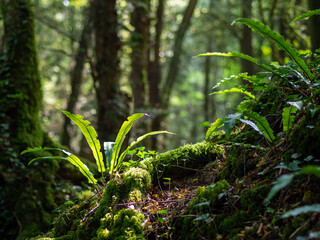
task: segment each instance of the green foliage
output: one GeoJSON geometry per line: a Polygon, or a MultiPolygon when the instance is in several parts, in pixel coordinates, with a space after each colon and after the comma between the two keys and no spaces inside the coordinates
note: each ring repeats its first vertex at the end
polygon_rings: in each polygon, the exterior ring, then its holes
{"type": "Polygon", "coordinates": [[[287,218],[292,216],[296,216],[304,213],[315,212],[320,212],[320,204],[315,204],[311,205],[307,205],[293,209],[289,211],[288,211],[282,215],[282,218],[287,218]]]}
{"type": "Polygon", "coordinates": [[[315,9],[317,10],[311,10],[293,19],[291,22],[297,21],[302,19],[310,17],[315,15],[320,14],[320,9],[315,9]]]}
{"type": "Polygon", "coordinates": [[[298,51],[292,47],[290,43],[286,42],[284,38],[278,33],[274,31],[273,31],[267,26],[262,23],[262,22],[250,19],[245,18],[241,18],[241,19],[236,20],[236,22],[242,23],[253,29],[253,30],[258,32],[263,36],[275,42],[278,48],[285,51],[299,67],[304,73],[306,77],[310,79],[310,80],[314,78],[314,76],[311,72],[304,60],[300,58],[298,51]]]}
{"type": "Polygon", "coordinates": [[[151,178],[150,173],[145,170],[146,169],[136,168],[131,168],[122,175],[123,181],[130,193],[131,190],[137,189],[143,192],[144,192],[151,187],[151,178]]]}
{"type": "Polygon", "coordinates": [[[233,88],[221,91],[214,92],[209,95],[211,95],[215,94],[230,93],[242,93],[250,97],[251,98],[255,99],[255,96],[251,93],[240,88],[237,88],[235,87],[233,88]]]}
{"type": "Polygon", "coordinates": [[[211,124],[211,125],[207,131],[206,134],[206,139],[208,140],[212,134],[216,131],[216,129],[222,126],[225,120],[225,118],[217,118],[215,122],[211,124]]]}
{"type": "Polygon", "coordinates": [[[196,57],[201,56],[215,56],[232,57],[237,57],[251,62],[271,72],[276,73],[272,68],[264,64],[259,64],[257,60],[257,59],[254,58],[248,55],[242,53],[236,52],[221,53],[219,52],[215,52],[211,53],[206,53],[197,55],[196,57]]]}
{"type": "Polygon", "coordinates": [[[83,120],[83,116],[79,115],[75,115],[70,113],[67,111],[62,111],[65,115],[73,121],[79,127],[87,142],[92,152],[97,164],[99,173],[100,172],[104,172],[105,170],[105,166],[103,161],[103,157],[101,151],[101,146],[99,140],[97,139],[98,135],[94,128],[91,126],[89,126],[90,122],[86,120],[83,120]]]}
{"type": "MultiPolygon", "coordinates": [[[[109,173],[112,174],[120,169],[123,160],[131,148],[139,143],[147,137],[149,136],[166,133],[168,134],[172,134],[172,133],[165,131],[156,131],[150,132],[141,136],[135,141],[134,141],[128,146],[126,150],[123,151],[120,156],[120,151],[125,138],[127,134],[130,130],[134,122],[140,118],[145,115],[142,113],[137,113],[127,118],[129,119],[123,123],[116,138],[116,140],[114,146],[112,150],[112,155],[110,163],[109,173]]],[[[106,145],[107,149],[104,150],[108,152],[108,155],[110,151],[109,146],[110,145],[106,145]]]]}
{"type": "Polygon", "coordinates": [[[29,163],[29,165],[35,161],[40,160],[66,160],[78,168],[81,173],[87,178],[89,183],[93,183],[95,185],[97,182],[93,175],[85,164],[76,156],[65,150],[57,148],[49,148],[47,147],[43,148],[39,147],[37,148],[27,149],[20,154],[22,154],[34,152],[41,151],[49,150],[60,151],[66,155],[67,155],[67,157],[53,156],[49,156],[39,157],[32,159],[29,163]]]}
{"type": "Polygon", "coordinates": [[[296,112],[298,109],[295,107],[291,105],[290,107],[283,108],[282,118],[283,124],[283,130],[284,132],[288,132],[292,127],[293,123],[296,117],[291,115],[296,112]]]}

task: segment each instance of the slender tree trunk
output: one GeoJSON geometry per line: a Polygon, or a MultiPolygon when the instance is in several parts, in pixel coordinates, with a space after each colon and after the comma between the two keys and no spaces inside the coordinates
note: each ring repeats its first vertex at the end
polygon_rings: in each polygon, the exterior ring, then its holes
{"type": "Polygon", "coordinates": [[[95,75],[95,83],[98,105],[98,131],[100,140],[105,141],[114,141],[122,123],[126,119],[129,108],[126,99],[121,95],[119,83],[120,78],[119,57],[119,51],[121,47],[121,43],[117,33],[118,24],[117,19],[116,0],[96,0],[93,2],[95,10],[94,20],[95,40],[95,50],[96,60],[94,77],[95,75]]]}
{"type": "MultiPolygon", "coordinates": [[[[316,16],[312,16],[310,20],[310,30],[311,40],[312,52],[315,52],[315,50],[320,48],[320,33],[319,29],[320,23],[320,16],[318,15],[314,15],[316,16]]],[[[311,10],[320,9],[320,1],[318,0],[308,0],[309,8],[311,10]]]]}
{"type": "Polygon", "coordinates": [[[1,59],[0,70],[0,93],[2,97],[0,103],[0,149],[1,153],[0,170],[1,179],[0,184],[1,192],[1,211],[4,207],[6,211],[1,214],[0,221],[6,228],[1,237],[3,239],[15,239],[18,234],[17,239],[26,239],[42,231],[46,231],[51,222],[50,213],[56,207],[52,193],[53,175],[59,167],[52,162],[47,163],[45,168],[41,167],[35,171],[31,168],[27,168],[27,164],[30,159],[20,155],[20,152],[28,147],[35,147],[44,146],[49,142],[49,138],[44,133],[41,127],[39,114],[42,98],[42,93],[35,40],[33,11],[29,0],[4,0],[0,3],[4,21],[4,54],[1,59]]]}
{"type": "MultiPolygon", "coordinates": [[[[68,99],[67,106],[67,111],[73,113],[80,94],[80,89],[82,82],[82,75],[84,67],[86,62],[87,56],[88,46],[90,43],[90,37],[92,29],[92,5],[87,8],[84,13],[85,17],[84,25],[82,31],[77,54],[75,58],[75,64],[74,68],[71,73],[71,92],[68,99]]],[[[70,147],[70,133],[71,123],[70,118],[64,117],[64,121],[63,130],[61,138],[61,143],[66,146],[70,147]]]]}
{"type": "MultiPolygon", "coordinates": [[[[161,108],[160,110],[161,104],[160,90],[159,86],[161,79],[160,51],[161,41],[161,37],[163,26],[164,0],[159,0],[157,9],[155,31],[155,36],[154,41],[150,41],[149,45],[150,47],[148,51],[148,78],[149,98],[150,106],[152,110],[151,115],[151,130],[156,131],[160,129],[161,125],[161,108]]],[[[158,149],[158,136],[151,136],[151,145],[152,149],[158,149]]]]}
{"type": "MultiPolygon", "coordinates": [[[[253,51],[252,44],[252,33],[251,29],[246,26],[243,26],[242,35],[242,37],[240,41],[241,52],[248,55],[252,56],[253,51]]],[[[252,0],[242,0],[242,5],[243,9],[242,16],[244,18],[250,18],[252,15],[252,0]]],[[[246,72],[250,75],[254,74],[254,65],[250,62],[245,60],[241,60],[241,70],[242,72],[246,72]]]]}
{"type": "Polygon", "coordinates": [[[182,52],[182,45],[185,34],[190,25],[190,21],[197,3],[197,0],[190,0],[186,9],[181,23],[176,34],[175,38],[175,42],[173,52],[173,56],[170,60],[168,73],[165,80],[163,87],[163,91],[162,95],[163,97],[162,102],[162,106],[163,110],[168,108],[171,94],[173,88],[179,71],[180,61],[180,56],[182,52]]]}

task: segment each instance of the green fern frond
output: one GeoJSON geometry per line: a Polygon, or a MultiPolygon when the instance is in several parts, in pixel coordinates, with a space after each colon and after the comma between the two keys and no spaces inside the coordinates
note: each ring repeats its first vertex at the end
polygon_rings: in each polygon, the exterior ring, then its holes
{"type": "Polygon", "coordinates": [[[255,96],[249,92],[244,90],[243,89],[234,87],[234,88],[229,89],[221,91],[214,92],[209,95],[217,94],[232,93],[242,93],[250,97],[251,98],[255,99],[255,96]]]}
{"type": "Polygon", "coordinates": [[[305,76],[309,78],[310,80],[314,78],[313,74],[312,74],[304,60],[299,57],[299,54],[297,50],[292,47],[290,43],[286,42],[284,38],[278,33],[274,31],[273,31],[267,26],[262,23],[262,22],[250,19],[244,18],[242,18],[235,21],[246,25],[255,31],[259,32],[262,36],[267,38],[275,42],[278,48],[285,51],[293,60],[302,71],[304,72],[305,76]]]}
{"type": "Polygon", "coordinates": [[[226,118],[217,118],[215,122],[213,123],[212,124],[209,128],[206,133],[206,139],[210,139],[209,138],[213,133],[214,132],[215,132],[217,128],[221,127],[223,125],[226,118]]]}
{"type": "Polygon", "coordinates": [[[292,22],[300,20],[306,18],[319,14],[320,14],[320,9],[315,9],[317,10],[311,10],[297,17],[290,22],[292,22]]]}
{"type": "Polygon", "coordinates": [[[105,166],[103,160],[103,156],[101,152],[101,146],[99,140],[96,138],[98,137],[97,133],[94,128],[95,127],[89,126],[90,122],[86,120],[83,120],[83,116],[79,115],[75,115],[70,113],[67,111],[62,111],[65,115],[73,121],[78,126],[85,137],[88,144],[92,152],[97,164],[99,173],[100,172],[105,172],[105,166]]]}
{"type": "Polygon", "coordinates": [[[221,53],[219,52],[213,52],[211,53],[207,53],[199,54],[195,57],[204,56],[216,56],[231,57],[235,57],[243,59],[251,62],[275,74],[277,73],[270,67],[264,64],[262,64],[258,63],[258,60],[248,55],[242,53],[236,52],[221,53]]]}
{"type": "Polygon", "coordinates": [[[42,147],[38,148],[28,149],[22,152],[21,154],[46,150],[57,150],[62,151],[65,155],[66,153],[67,157],[54,156],[50,156],[38,157],[31,160],[28,164],[29,165],[35,161],[40,160],[64,160],[68,161],[79,169],[82,174],[87,178],[89,183],[93,183],[95,185],[97,182],[93,175],[88,168],[78,157],[74,155],[69,152],[62,149],[56,148],[40,148],[42,147]]]}
{"type": "Polygon", "coordinates": [[[113,149],[112,156],[111,164],[110,166],[109,173],[112,174],[114,170],[116,170],[120,163],[118,158],[119,158],[120,151],[123,143],[127,134],[130,130],[134,122],[143,116],[145,115],[142,113],[137,113],[130,116],[128,117],[127,121],[124,122],[121,127],[116,138],[115,145],[113,149]]]}
{"type": "Polygon", "coordinates": [[[273,131],[270,126],[267,120],[263,117],[258,114],[259,113],[253,112],[244,112],[244,115],[250,118],[256,122],[256,126],[262,131],[265,137],[268,141],[273,143],[275,139],[275,137],[273,131]]]}
{"type": "Polygon", "coordinates": [[[292,127],[295,118],[296,117],[291,115],[296,112],[298,110],[297,107],[291,106],[290,106],[283,109],[282,117],[283,125],[283,130],[284,132],[288,132],[292,127]]]}

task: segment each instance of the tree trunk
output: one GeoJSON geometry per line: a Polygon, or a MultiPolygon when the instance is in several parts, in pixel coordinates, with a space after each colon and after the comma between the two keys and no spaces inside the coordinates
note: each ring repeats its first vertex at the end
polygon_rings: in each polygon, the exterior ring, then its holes
{"type": "MultiPolygon", "coordinates": [[[[319,29],[320,23],[320,16],[318,15],[314,15],[316,16],[312,16],[309,21],[310,21],[310,30],[311,40],[312,52],[315,52],[315,50],[320,48],[320,33],[319,29]]],[[[320,9],[320,1],[318,0],[308,0],[309,7],[309,11],[310,10],[320,9]]]]}
{"type": "Polygon", "coordinates": [[[2,233],[1,239],[15,239],[17,234],[19,239],[25,239],[47,230],[51,223],[50,213],[56,207],[52,193],[53,175],[59,167],[55,162],[46,162],[45,168],[43,163],[38,164],[38,169],[27,168],[27,162],[31,159],[20,155],[20,152],[28,147],[35,147],[44,146],[50,141],[41,128],[39,113],[42,99],[42,95],[35,40],[33,11],[28,0],[5,0],[0,2],[4,21],[4,54],[1,59],[0,70],[0,94],[2,98],[0,102],[0,145],[1,157],[0,166],[1,212],[0,221],[5,229],[2,233]]]}
{"type": "Polygon", "coordinates": [[[129,108],[126,101],[122,95],[121,95],[119,83],[120,78],[119,57],[119,52],[121,45],[117,32],[118,24],[117,19],[116,0],[96,0],[93,2],[95,10],[94,20],[95,40],[95,50],[96,60],[94,77],[95,75],[95,85],[98,103],[98,127],[99,139],[103,141],[114,141],[122,123],[126,119],[129,108]]]}
{"type": "MultiPolygon", "coordinates": [[[[161,105],[161,101],[159,85],[161,80],[161,74],[160,55],[161,37],[163,26],[164,0],[159,0],[157,9],[155,31],[155,36],[154,41],[150,41],[149,45],[148,56],[149,54],[148,61],[148,78],[149,98],[150,106],[152,110],[150,114],[151,114],[151,130],[156,131],[160,129],[161,125],[161,119],[160,115],[161,111],[160,109],[161,105]]],[[[155,136],[151,136],[151,145],[152,149],[158,149],[158,136],[154,135],[155,136]]]]}
{"type": "Polygon", "coordinates": [[[176,34],[173,52],[173,56],[170,61],[169,66],[168,74],[167,75],[163,86],[163,90],[162,97],[163,95],[162,103],[162,107],[163,109],[167,109],[169,105],[170,98],[172,90],[176,80],[179,69],[180,61],[180,56],[182,52],[182,45],[185,34],[190,25],[190,21],[193,14],[193,12],[197,3],[197,0],[190,0],[186,9],[181,23],[176,34]]]}
{"type": "MultiPolygon", "coordinates": [[[[252,56],[253,51],[252,44],[252,33],[251,29],[246,26],[243,26],[242,35],[242,37],[240,41],[241,53],[243,53],[252,56]]],[[[250,18],[252,15],[252,0],[242,0],[242,5],[243,9],[242,16],[244,18],[250,18]]],[[[250,75],[254,75],[254,65],[250,62],[245,60],[241,60],[241,70],[242,72],[246,72],[250,75]]]]}
{"type": "MultiPolygon", "coordinates": [[[[78,100],[80,93],[80,89],[82,82],[82,75],[83,71],[87,58],[87,54],[88,46],[90,43],[90,38],[92,27],[92,4],[90,7],[84,11],[85,19],[83,29],[81,34],[81,38],[79,42],[79,46],[77,54],[75,58],[75,65],[71,73],[71,92],[68,99],[67,106],[67,111],[74,113],[75,106],[78,100]]],[[[64,116],[64,122],[63,129],[61,137],[61,144],[70,147],[70,135],[71,121],[68,117],[64,116]]]]}

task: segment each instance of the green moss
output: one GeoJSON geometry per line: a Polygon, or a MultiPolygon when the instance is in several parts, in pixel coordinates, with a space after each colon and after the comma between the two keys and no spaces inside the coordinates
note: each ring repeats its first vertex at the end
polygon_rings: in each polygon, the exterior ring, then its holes
{"type": "Polygon", "coordinates": [[[230,238],[231,237],[237,233],[242,229],[240,228],[244,228],[244,224],[249,218],[245,211],[241,210],[230,216],[226,217],[221,223],[218,228],[218,232],[224,234],[229,234],[230,238]]]}
{"type": "Polygon", "coordinates": [[[173,176],[176,178],[185,177],[186,175],[195,172],[182,168],[184,167],[196,169],[208,163],[216,160],[220,156],[224,153],[224,148],[220,145],[214,144],[204,141],[199,143],[193,144],[187,144],[184,146],[164,153],[160,154],[155,158],[155,162],[157,163],[158,167],[167,166],[163,169],[164,173],[163,177],[164,176],[168,176],[172,178],[173,176]],[[180,167],[174,167],[178,165],[180,167]]]}
{"type": "MultiPolygon", "coordinates": [[[[291,220],[288,221],[290,222],[287,222],[283,230],[283,236],[282,234],[283,239],[289,239],[290,235],[294,232],[304,224],[306,223],[310,216],[310,214],[302,214],[302,215],[295,217],[291,220]]],[[[306,235],[310,229],[306,226],[302,228],[301,228],[299,232],[298,231],[299,235],[306,235]]]]}
{"type": "Polygon", "coordinates": [[[203,200],[210,201],[213,205],[218,199],[219,194],[224,192],[230,188],[230,187],[229,183],[225,180],[221,180],[214,184],[208,186],[204,189],[200,187],[197,189],[196,194],[196,195],[201,202],[203,200]]]}
{"type": "Polygon", "coordinates": [[[251,188],[246,188],[241,191],[241,198],[240,202],[241,204],[241,208],[251,214],[259,214],[260,210],[264,207],[263,202],[267,195],[268,195],[270,188],[270,186],[266,185],[258,185],[251,188]]]}
{"type": "Polygon", "coordinates": [[[144,193],[151,187],[151,176],[147,170],[140,168],[131,168],[122,175],[123,181],[126,187],[129,191],[127,192],[130,192],[135,189],[137,189],[144,193]]]}
{"type": "Polygon", "coordinates": [[[113,222],[110,221],[110,216],[108,217],[109,219],[102,219],[102,227],[98,228],[97,235],[99,240],[107,240],[138,239],[144,239],[142,235],[143,230],[142,223],[144,219],[144,215],[133,209],[123,209],[118,212],[113,218],[113,222]]]}
{"type": "Polygon", "coordinates": [[[307,113],[305,117],[293,130],[290,139],[292,146],[296,151],[304,156],[312,155],[316,158],[320,158],[320,151],[319,144],[318,144],[320,140],[320,110],[317,110],[314,116],[312,117],[310,112],[307,113]]]}
{"type": "Polygon", "coordinates": [[[143,197],[143,195],[139,189],[133,189],[135,190],[130,191],[128,197],[128,201],[131,202],[137,202],[141,201],[141,200],[143,197]]]}

